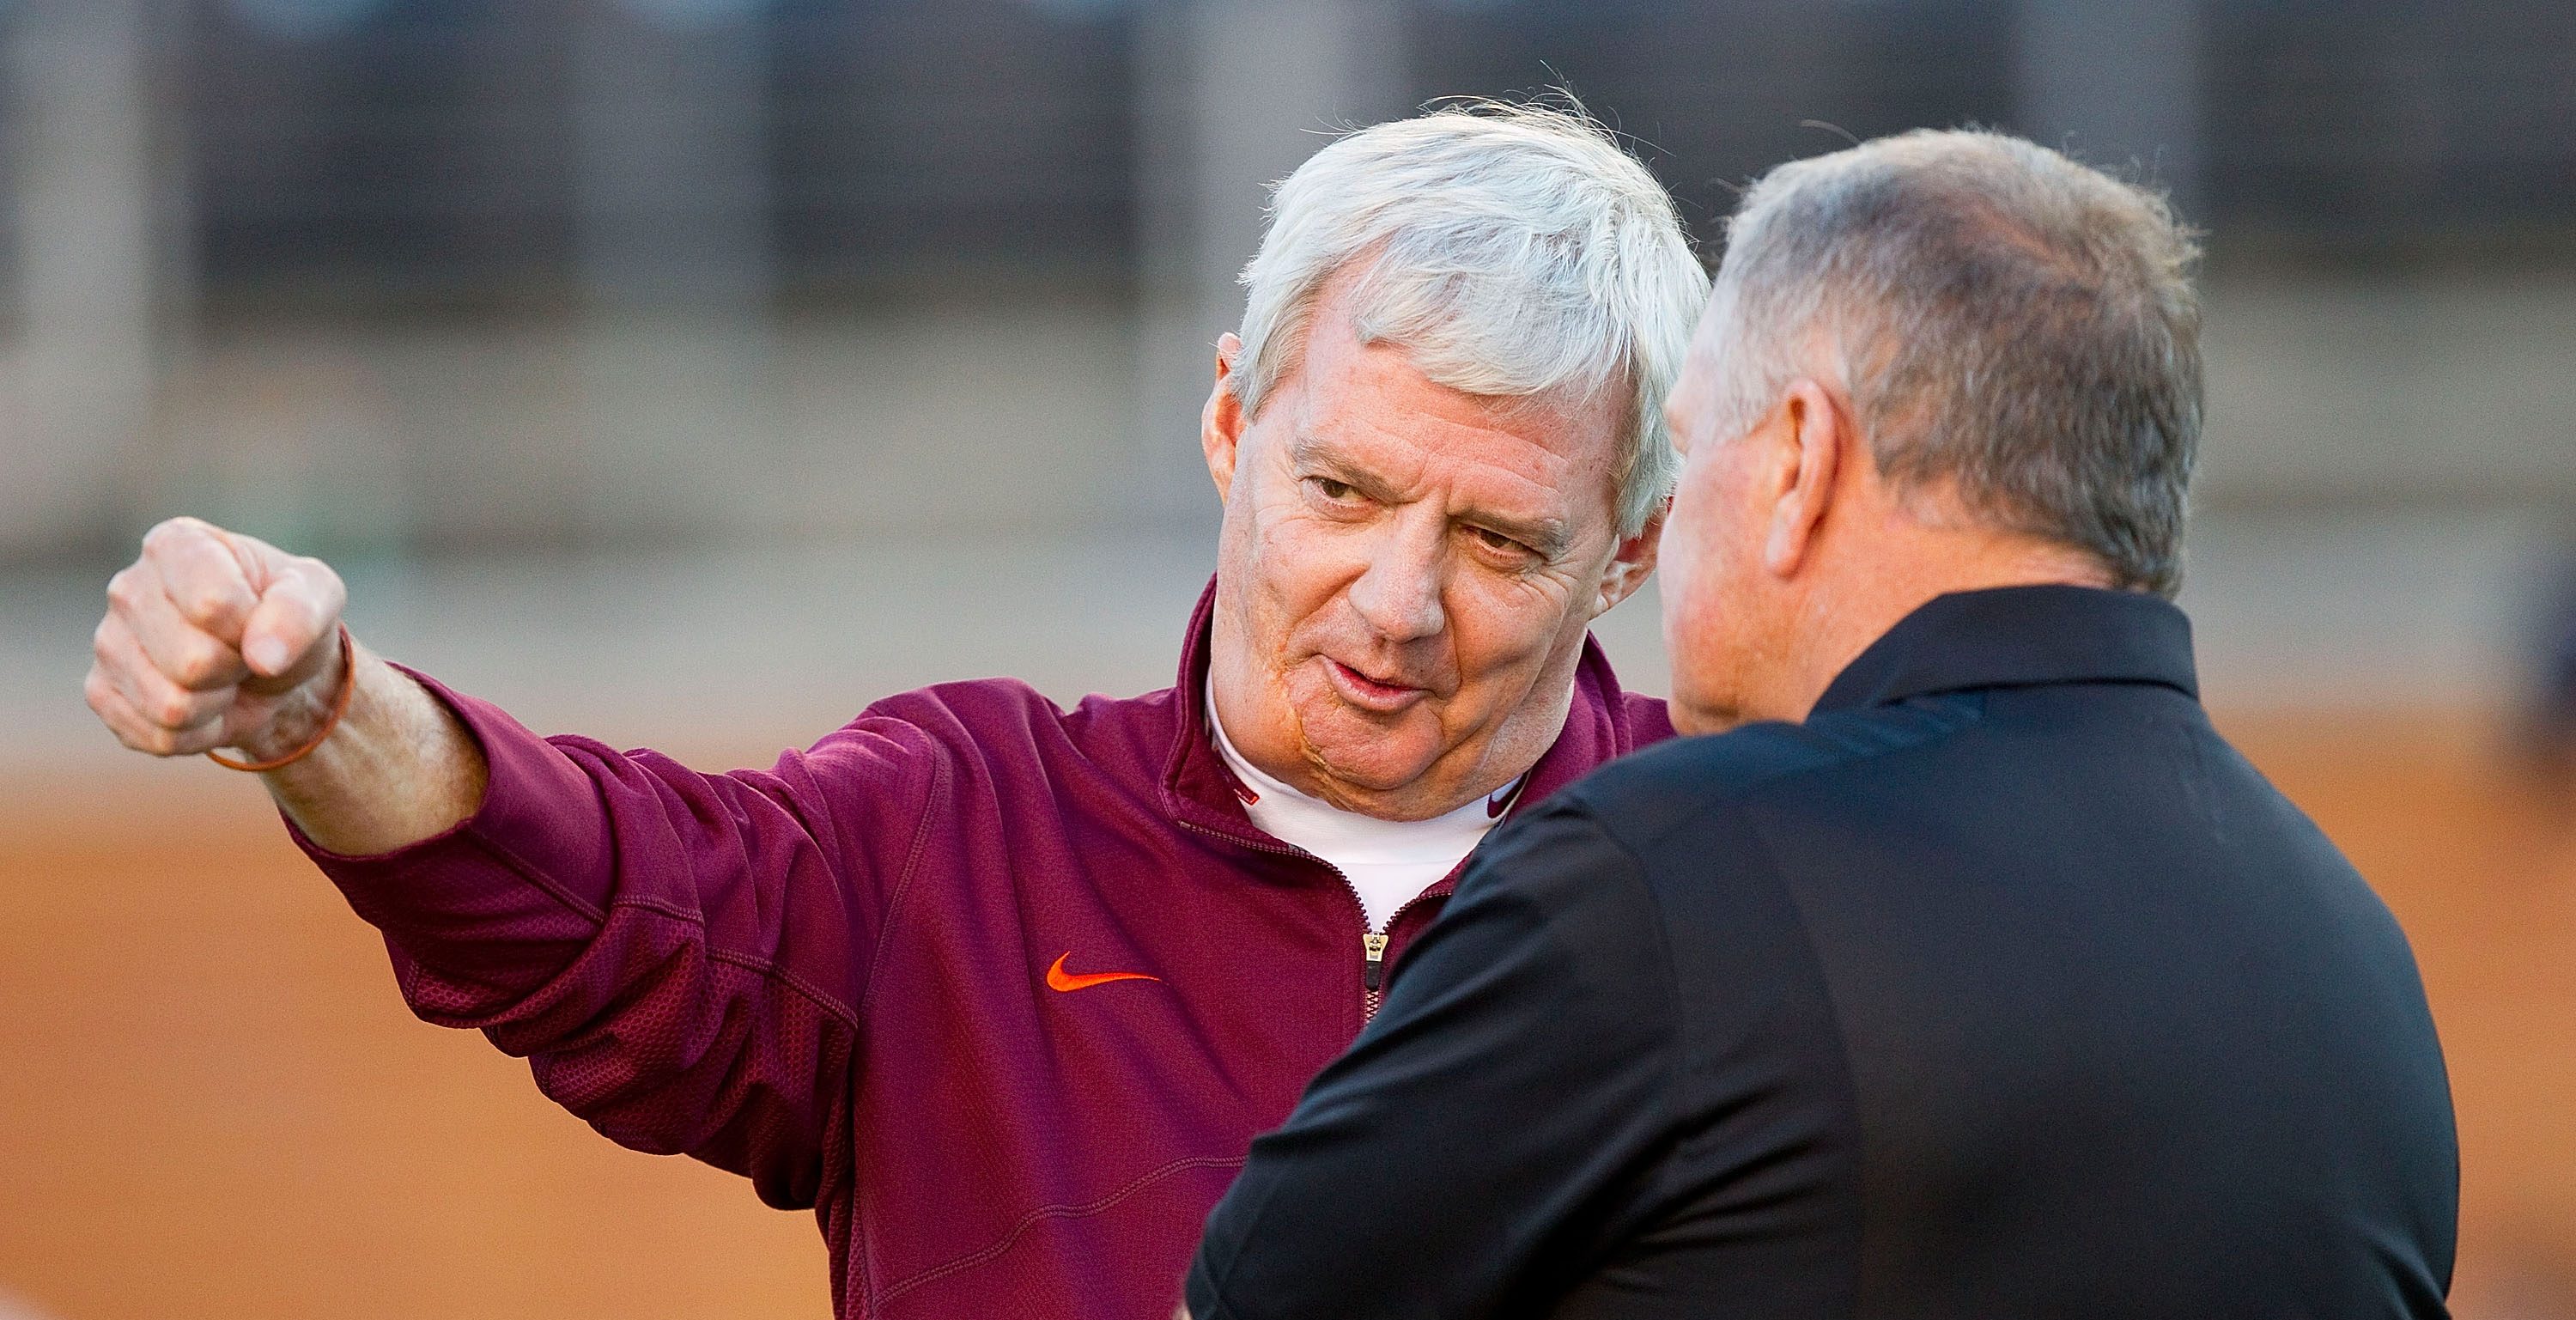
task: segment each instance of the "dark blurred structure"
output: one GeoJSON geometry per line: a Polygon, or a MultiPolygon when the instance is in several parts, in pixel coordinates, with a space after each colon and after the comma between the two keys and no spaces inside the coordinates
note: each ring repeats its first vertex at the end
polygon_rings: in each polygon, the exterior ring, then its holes
{"type": "MultiPolygon", "coordinates": [[[[685,228],[660,244],[712,259],[735,222],[785,294],[819,295],[989,267],[1132,285],[1137,266],[1138,83],[1153,76],[1151,27],[1189,22],[1183,4],[1152,0],[198,0],[154,14],[153,79],[179,103],[155,107],[183,126],[198,268],[212,306],[302,293],[377,306],[525,299],[582,288],[590,229],[649,220],[685,228]],[[644,168],[626,179],[601,153],[644,168]]],[[[2178,3],[2174,1],[1860,0],[1814,6],[1763,0],[1411,0],[1366,18],[1393,25],[1409,58],[1379,100],[1399,107],[1443,95],[1526,93],[1562,79],[1638,140],[1706,232],[1736,183],[1781,160],[1904,127],[1977,122],[2027,131],[2167,184],[2230,243],[2265,236],[2371,246],[2567,227],[2576,200],[2576,9],[2549,0],[2178,3]]]]}
{"type": "Polygon", "coordinates": [[[195,240],[207,300],[218,308],[301,297],[372,309],[544,304],[632,277],[620,260],[640,254],[666,267],[667,292],[721,294],[730,280],[813,298],[998,268],[1124,283],[1134,262],[1132,90],[1135,16],[1118,7],[984,3],[612,3],[607,0],[266,0],[195,0],[160,45],[191,134],[195,240]],[[285,30],[265,12],[298,9],[328,18],[285,30]]]}
{"type": "MultiPolygon", "coordinates": [[[[2576,8],[2548,0],[2244,0],[1698,0],[8,0],[0,204],[13,479],[0,496],[0,561],[112,546],[176,501],[326,544],[424,548],[813,534],[892,524],[1034,526],[1204,517],[1185,459],[1209,343],[1235,314],[1231,276],[1256,238],[1262,183],[1290,169],[1332,124],[1384,118],[1433,98],[1570,87],[1635,140],[1711,240],[1737,184],[1780,160],[1905,127],[1976,122],[2015,129],[2164,185],[2215,235],[2213,288],[2317,272],[2388,302],[2379,318],[2494,314],[2423,303],[2407,280],[2576,263],[2576,8]],[[836,370],[810,330],[929,306],[1067,310],[1090,350],[1043,326],[1013,352],[1097,383],[1057,441],[1092,454],[985,503],[874,499],[869,492],[931,470],[956,438],[853,437],[775,407],[836,370]],[[499,385],[450,353],[463,338],[499,349],[517,372],[499,385]],[[277,467],[302,471],[328,499],[245,495],[277,467]],[[798,492],[746,484],[741,471],[809,461],[798,492]],[[335,403],[269,400],[301,374],[335,403]],[[728,465],[693,452],[710,430],[736,438],[728,465]],[[311,364],[308,332],[327,324],[336,370],[311,364]],[[847,463],[850,445],[877,448],[893,472],[847,463]]],[[[2373,436],[2292,437],[2212,468],[2214,498],[2416,498],[2424,481],[2484,500],[2576,462],[2576,448],[2413,464],[2373,436]]]]}

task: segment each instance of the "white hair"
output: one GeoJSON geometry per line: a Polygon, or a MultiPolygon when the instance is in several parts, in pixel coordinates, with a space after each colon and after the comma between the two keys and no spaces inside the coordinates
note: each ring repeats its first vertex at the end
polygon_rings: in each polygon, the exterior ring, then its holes
{"type": "Polygon", "coordinates": [[[1248,416],[1299,359],[1315,303],[1329,280],[1349,269],[1353,328],[1362,342],[1396,344],[1433,383],[1487,397],[1588,396],[1609,387],[1630,393],[1614,480],[1618,528],[1624,537],[1641,531],[1669,494],[1676,465],[1662,408],[1707,295],[1708,280],[1663,186],[1577,105],[1560,108],[1476,102],[1358,130],[1328,145],[1276,186],[1262,246],[1240,275],[1248,295],[1232,389],[1248,416]]]}

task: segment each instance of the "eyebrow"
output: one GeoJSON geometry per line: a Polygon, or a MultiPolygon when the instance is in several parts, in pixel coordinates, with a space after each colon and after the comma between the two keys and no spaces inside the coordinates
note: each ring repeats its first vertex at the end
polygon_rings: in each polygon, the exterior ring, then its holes
{"type": "Polygon", "coordinates": [[[1328,442],[1311,435],[1299,434],[1291,441],[1290,456],[1293,465],[1325,469],[1334,479],[1349,485],[1371,499],[1391,503],[1396,501],[1396,492],[1381,479],[1357,466],[1340,451],[1328,442]]]}
{"type": "MultiPolygon", "coordinates": [[[[1373,475],[1357,467],[1328,442],[1310,435],[1298,434],[1290,441],[1291,464],[1321,469],[1370,499],[1386,503],[1398,502],[1397,493],[1373,475]]],[[[1555,518],[1526,519],[1472,507],[1453,519],[1490,530],[1524,543],[1546,560],[1561,558],[1570,540],[1565,523],[1555,518]]]]}
{"type": "Polygon", "coordinates": [[[1473,513],[1466,520],[1521,542],[1547,560],[1556,560],[1566,552],[1568,538],[1563,524],[1555,519],[1526,521],[1505,516],[1473,513]]]}

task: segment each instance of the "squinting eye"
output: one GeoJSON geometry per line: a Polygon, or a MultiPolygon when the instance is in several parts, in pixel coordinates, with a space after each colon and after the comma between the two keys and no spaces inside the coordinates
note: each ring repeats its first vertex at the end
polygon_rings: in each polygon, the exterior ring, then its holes
{"type": "Polygon", "coordinates": [[[1329,478],[1314,478],[1317,489],[1326,499],[1336,502],[1347,500],[1355,494],[1354,488],[1345,482],[1329,478]]]}
{"type": "Polygon", "coordinates": [[[1474,535],[1489,549],[1506,554],[1535,554],[1528,547],[1517,541],[1489,529],[1474,528],[1474,535]]]}

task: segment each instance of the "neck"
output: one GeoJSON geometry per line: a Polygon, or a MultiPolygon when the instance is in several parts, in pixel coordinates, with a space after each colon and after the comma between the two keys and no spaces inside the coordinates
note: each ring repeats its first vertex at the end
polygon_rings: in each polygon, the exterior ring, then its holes
{"type": "Polygon", "coordinates": [[[2113,586],[2109,573],[2089,554],[2057,543],[1983,529],[1916,525],[1905,535],[1877,543],[1878,553],[1840,565],[1821,565],[1814,584],[1796,601],[1787,654],[1758,717],[1803,721],[1834,679],[1869,647],[1910,614],[1937,597],[1960,592],[2031,585],[2113,586]]]}

